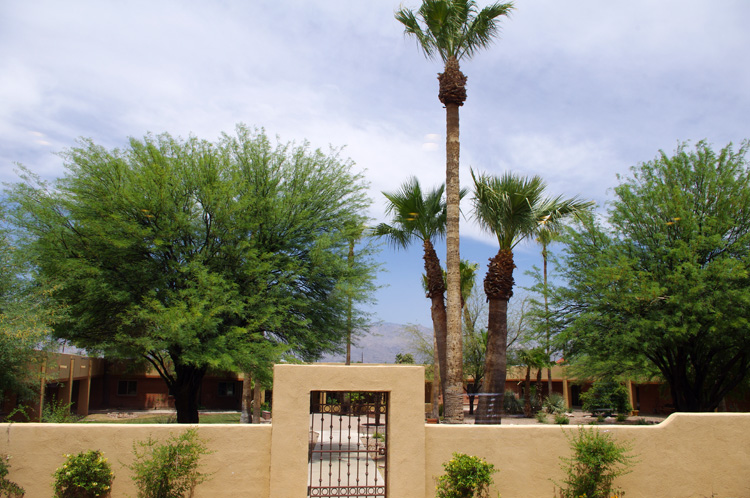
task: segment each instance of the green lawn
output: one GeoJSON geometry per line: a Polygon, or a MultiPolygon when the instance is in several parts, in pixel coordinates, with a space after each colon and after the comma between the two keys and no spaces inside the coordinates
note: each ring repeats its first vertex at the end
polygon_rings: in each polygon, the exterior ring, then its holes
{"type": "MultiPolygon", "coordinates": [[[[81,421],[83,423],[102,423],[125,424],[161,424],[176,423],[176,415],[172,414],[147,414],[134,418],[112,418],[104,416],[90,416],[81,421]]],[[[208,413],[200,415],[200,424],[234,424],[239,423],[240,413],[208,413]]]]}

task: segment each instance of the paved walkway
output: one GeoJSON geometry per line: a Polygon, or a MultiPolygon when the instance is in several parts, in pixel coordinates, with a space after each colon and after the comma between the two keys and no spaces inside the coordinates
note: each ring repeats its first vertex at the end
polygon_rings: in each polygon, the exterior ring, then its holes
{"type": "MultiPolygon", "coordinates": [[[[367,451],[365,435],[367,431],[365,427],[359,423],[357,417],[340,416],[336,414],[326,414],[323,421],[318,413],[314,418],[312,430],[318,433],[319,437],[313,451],[309,469],[308,485],[315,487],[358,488],[380,486],[385,485],[384,474],[385,456],[374,457],[375,451],[367,451]]],[[[360,495],[354,490],[328,492],[314,490],[307,496],[341,496],[360,495]]],[[[375,440],[370,437],[370,444],[374,445],[375,440]]],[[[361,422],[367,422],[364,417],[361,422]]]]}

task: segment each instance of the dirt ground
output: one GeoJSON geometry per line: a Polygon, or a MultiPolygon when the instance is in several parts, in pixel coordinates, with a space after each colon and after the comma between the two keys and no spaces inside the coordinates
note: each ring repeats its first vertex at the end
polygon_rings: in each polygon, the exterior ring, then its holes
{"type": "MultiPolygon", "coordinates": [[[[661,415],[629,416],[624,422],[617,422],[615,417],[607,417],[603,421],[599,422],[596,417],[578,410],[572,412],[565,415],[570,419],[569,425],[588,425],[595,422],[601,425],[611,424],[618,425],[631,425],[644,424],[639,420],[643,419],[647,425],[657,424],[663,421],[667,416],[661,415]]],[[[503,415],[501,425],[530,425],[541,424],[535,417],[527,418],[520,415],[503,415]]],[[[470,424],[474,424],[474,416],[469,414],[467,409],[465,412],[465,423],[470,424]]],[[[554,424],[555,422],[553,415],[546,415],[547,424],[554,424]]]]}

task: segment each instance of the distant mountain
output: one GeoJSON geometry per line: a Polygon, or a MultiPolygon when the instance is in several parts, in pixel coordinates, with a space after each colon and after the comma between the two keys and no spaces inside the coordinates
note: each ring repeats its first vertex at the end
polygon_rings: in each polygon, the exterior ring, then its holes
{"type": "MultiPolygon", "coordinates": [[[[367,363],[394,363],[396,354],[411,352],[410,335],[404,331],[408,327],[417,327],[423,331],[431,334],[431,330],[420,325],[408,325],[389,323],[380,323],[370,327],[368,331],[356,338],[352,347],[351,359],[352,363],[358,362],[367,363]]],[[[326,355],[319,362],[345,362],[345,354],[339,355],[326,355]]]]}

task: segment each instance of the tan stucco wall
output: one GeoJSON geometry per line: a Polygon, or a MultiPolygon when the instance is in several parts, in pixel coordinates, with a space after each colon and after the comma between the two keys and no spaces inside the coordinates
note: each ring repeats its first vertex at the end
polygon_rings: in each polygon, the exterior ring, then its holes
{"type": "MultiPolygon", "coordinates": [[[[178,433],[186,429],[182,426],[161,424],[136,425],[93,424],[0,424],[0,454],[12,455],[10,479],[25,488],[27,498],[46,498],[52,496],[51,475],[65,460],[63,454],[93,449],[100,449],[109,461],[115,474],[112,498],[133,497],[137,494],[130,477],[130,471],[124,467],[133,461],[133,441],[146,440],[149,436],[161,440],[166,439],[171,432],[178,433]]],[[[199,425],[199,435],[205,439],[212,454],[203,457],[202,471],[212,474],[212,479],[197,487],[195,498],[205,498],[230,496],[269,497],[269,480],[271,427],[267,425],[199,425]]]]}
{"type": "MultiPolygon", "coordinates": [[[[654,426],[582,426],[586,430],[607,431],[621,441],[631,441],[638,461],[631,474],[620,477],[615,484],[625,490],[627,498],[659,498],[750,497],[750,414],[673,414],[664,423],[654,426]]],[[[443,473],[442,463],[450,459],[453,451],[484,457],[500,471],[495,476],[496,490],[505,498],[548,498],[554,495],[551,479],[562,481],[565,475],[560,466],[560,456],[571,456],[565,434],[579,429],[571,426],[467,426],[427,425],[426,430],[426,469],[425,498],[434,496],[435,477],[443,473]]]]}
{"type": "MultiPolygon", "coordinates": [[[[283,366],[275,367],[273,425],[202,425],[197,428],[213,453],[204,457],[203,470],[213,474],[212,479],[197,488],[196,497],[302,498],[306,495],[310,391],[385,391],[391,393],[388,426],[388,482],[390,498],[433,498],[435,478],[443,472],[442,465],[455,451],[480,456],[495,464],[500,473],[495,475],[496,489],[505,498],[549,498],[554,495],[552,479],[560,481],[565,476],[558,457],[570,455],[566,434],[579,429],[568,426],[539,425],[525,426],[457,426],[424,424],[423,368],[410,366],[283,366]]],[[[632,474],[621,477],[616,483],[626,491],[627,498],[750,498],[750,414],[675,414],[658,426],[596,426],[599,431],[607,431],[620,440],[630,440],[639,461],[632,474]]],[[[10,478],[26,488],[28,498],[51,497],[51,474],[64,460],[62,454],[91,449],[102,449],[116,473],[112,498],[136,496],[129,472],[124,466],[132,462],[132,442],[150,437],[165,439],[168,433],[185,430],[176,425],[43,424],[0,424],[0,454],[12,454],[10,478]]]]}

